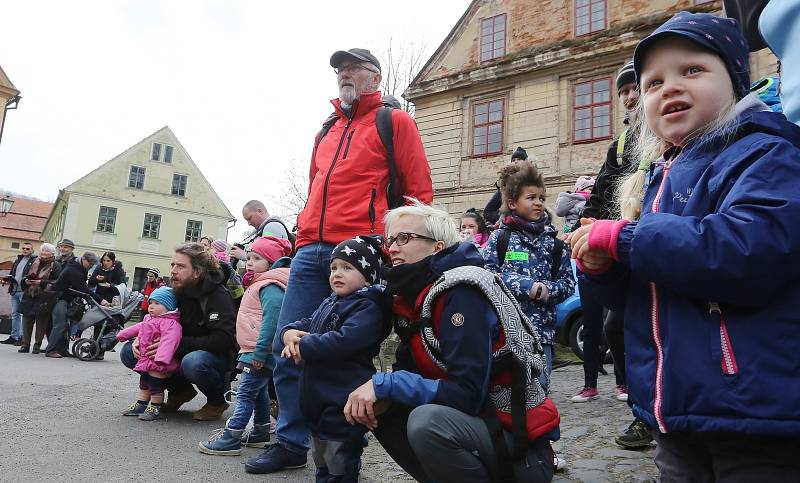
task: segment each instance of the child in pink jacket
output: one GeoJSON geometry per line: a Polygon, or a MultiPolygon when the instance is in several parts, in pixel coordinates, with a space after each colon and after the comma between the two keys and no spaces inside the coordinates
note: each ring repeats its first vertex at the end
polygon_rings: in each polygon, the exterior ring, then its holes
{"type": "Polygon", "coordinates": [[[118,341],[124,341],[138,336],[140,347],[148,347],[156,338],[160,340],[156,353],[151,357],[143,353],[133,369],[141,374],[136,401],[122,415],[127,416],[138,416],[139,420],[151,421],[159,418],[160,410],[164,397],[164,381],[181,366],[175,357],[175,353],[182,337],[182,328],[180,324],[180,315],[177,309],[177,300],[171,287],[160,287],[152,292],[149,297],[148,313],[140,323],[120,331],[117,335],[118,341]]]}

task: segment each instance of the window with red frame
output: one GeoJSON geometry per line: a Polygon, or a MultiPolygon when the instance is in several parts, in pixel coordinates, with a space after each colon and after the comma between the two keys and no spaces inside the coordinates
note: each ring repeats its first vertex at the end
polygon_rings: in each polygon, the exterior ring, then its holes
{"type": "Polygon", "coordinates": [[[581,142],[605,139],[611,137],[611,78],[604,78],[575,84],[574,91],[573,117],[574,121],[574,142],[581,142]]]}
{"type": "Polygon", "coordinates": [[[501,15],[481,20],[481,62],[491,60],[505,55],[506,21],[506,13],[501,15]]]}
{"type": "Polygon", "coordinates": [[[504,99],[498,99],[477,103],[473,105],[473,155],[480,156],[502,153],[503,139],[504,99]]]}
{"type": "Polygon", "coordinates": [[[575,0],[575,32],[576,36],[581,36],[606,29],[606,0],[575,0]]]}

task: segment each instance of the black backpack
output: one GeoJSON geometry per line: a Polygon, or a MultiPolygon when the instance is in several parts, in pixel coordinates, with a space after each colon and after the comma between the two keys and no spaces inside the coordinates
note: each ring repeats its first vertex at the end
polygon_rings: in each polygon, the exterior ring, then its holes
{"type": "MultiPolygon", "coordinates": [[[[376,127],[380,138],[387,152],[387,162],[389,174],[389,182],[387,186],[387,194],[388,208],[391,209],[404,205],[403,195],[397,193],[396,185],[397,183],[393,139],[392,110],[399,108],[393,101],[385,96],[382,98],[383,106],[376,112],[376,127]]],[[[320,142],[339,118],[338,114],[334,112],[325,120],[319,133],[316,138],[314,148],[314,154],[320,142]]]]}
{"type": "MultiPolygon", "coordinates": [[[[267,218],[266,223],[277,222],[281,224],[287,234],[287,238],[290,242],[292,251],[290,256],[293,257],[296,252],[295,246],[296,240],[296,233],[290,230],[284,222],[280,218],[272,217],[268,219],[267,218]]],[[[296,230],[296,227],[293,228],[296,230]]]]}
{"type": "MultiPolygon", "coordinates": [[[[554,239],[554,245],[552,254],[551,277],[552,282],[556,280],[561,266],[561,260],[565,246],[565,242],[558,238],[556,232],[552,232],[554,239]]],[[[497,250],[498,268],[504,264],[508,248],[511,232],[515,231],[508,228],[498,228],[499,233],[496,246],[497,250]]]]}

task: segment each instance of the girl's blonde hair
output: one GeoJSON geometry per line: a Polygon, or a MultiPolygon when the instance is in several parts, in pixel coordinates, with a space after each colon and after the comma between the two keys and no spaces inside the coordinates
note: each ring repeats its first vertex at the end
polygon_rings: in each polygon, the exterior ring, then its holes
{"type": "MultiPolygon", "coordinates": [[[[630,176],[621,178],[617,186],[617,197],[619,205],[619,218],[632,221],[638,220],[641,214],[644,189],[644,185],[651,163],[659,159],[671,145],[657,136],[652,130],[645,119],[643,103],[644,92],[635,107],[636,115],[636,121],[633,130],[638,132],[638,136],[633,146],[632,157],[638,163],[632,163],[630,176]]],[[[721,138],[723,145],[727,145],[732,139],[737,129],[737,119],[735,108],[737,100],[734,93],[729,104],[722,109],[713,121],[689,134],[683,141],[684,149],[689,143],[702,144],[708,140],[721,138]]]]}

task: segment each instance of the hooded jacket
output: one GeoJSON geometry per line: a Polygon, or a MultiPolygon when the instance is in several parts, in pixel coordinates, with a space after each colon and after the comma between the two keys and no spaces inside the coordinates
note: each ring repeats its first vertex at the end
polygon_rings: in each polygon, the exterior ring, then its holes
{"type": "Polygon", "coordinates": [[[176,350],[181,340],[182,330],[180,320],[180,313],[176,311],[171,311],[159,316],[145,315],[144,320],[117,333],[117,340],[124,341],[137,337],[142,347],[148,347],[157,336],[160,341],[157,351],[151,358],[144,354],[137,360],[134,370],[141,373],[152,371],[168,374],[174,372],[181,366],[176,356],[176,350]]]}
{"type": "Polygon", "coordinates": [[[588,277],[613,308],[626,307],[625,321],[640,321],[625,324],[626,362],[629,391],[635,414],[662,432],[723,432],[792,437],[800,437],[800,385],[797,381],[800,354],[793,343],[800,333],[800,264],[796,263],[800,248],[800,191],[796,188],[800,173],[800,129],[748,96],[739,103],[738,131],[731,139],[716,138],[688,145],[677,157],[658,167],[644,197],[641,220],[627,224],[619,234],[616,245],[618,261],[604,275],[588,277]]]}
{"type": "MultiPolygon", "coordinates": [[[[344,111],[338,99],[331,101],[339,117],[313,152],[310,166],[308,199],[305,207],[298,217],[297,248],[310,243],[321,242],[335,245],[344,240],[360,234],[384,233],[383,217],[388,208],[387,191],[389,172],[386,150],[376,129],[376,112],[382,107],[381,92],[367,93],[355,101],[349,114],[344,111]]],[[[393,135],[397,185],[395,191],[429,204],[432,200],[433,194],[430,170],[417,127],[413,119],[404,111],[395,108],[392,112],[393,135]]]]}
{"type": "Polygon", "coordinates": [[[303,370],[300,382],[300,406],[306,422],[314,433],[324,440],[345,441],[363,435],[367,429],[361,425],[351,426],[344,417],[343,410],[349,394],[376,373],[372,359],[379,353],[380,344],[388,335],[391,329],[390,307],[391,299],[382,286],[374,285],[359,290],[345,297],[340,297],[333,292],[310,317],[286,326],[280,332],[281,339],[287,330],[294,329],[310,332],[300,340],[300,351],[303,361],[303,370]]]}
{"type": "Polygon", "coordinates": [[[198,350],[204,350],[227,359],[233,362],[237,349],[235,334],[235,309],[230,295],[223,285],[223,274],[217,270],[212,270],[195,285],[189,286],[180,292],[176,291],[176,295],[178,302],[177,307],[181,314],[181,323],[183,334],[176,352],[177,357],[181,358],[190,352],[198,350]]]}

